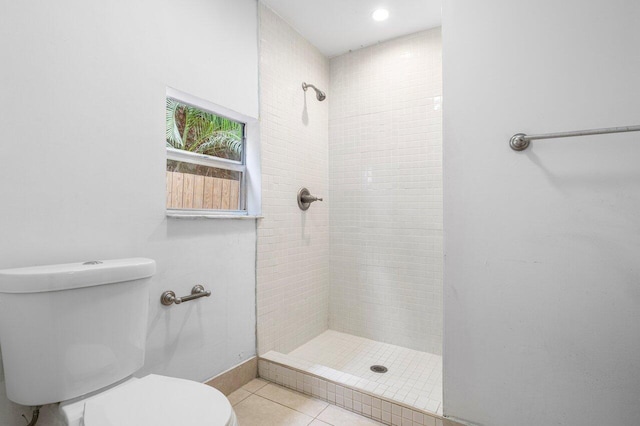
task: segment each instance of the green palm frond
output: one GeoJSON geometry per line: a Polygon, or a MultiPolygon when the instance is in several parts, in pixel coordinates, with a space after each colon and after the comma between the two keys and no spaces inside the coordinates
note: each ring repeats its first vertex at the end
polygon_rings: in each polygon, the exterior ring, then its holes
{"type": "Polygon", "coordinates": [[[217,131],[197,147],[196,152],[211,155],[218,155],[220,151],[226,150],[237,154],[241,154],[242,146],[242,137],[235,132],[217,131]]]}
{"type": "Polygon", "coordinates": [[[178,124],[176,118],[176,113],[181,104],[175,100],[167,97],[166,102],[166,146],[179,149],[183,149],[184,143],[182,138],[178,129],[178,124]]]}
{"type": "Polygon", "coordinates": [[[225,158],[237,159],[241,158],[243,143],[243,125],[233,121],[179,102],[167,97],[166,132],[167,146],[188,151],[225,158]]]}

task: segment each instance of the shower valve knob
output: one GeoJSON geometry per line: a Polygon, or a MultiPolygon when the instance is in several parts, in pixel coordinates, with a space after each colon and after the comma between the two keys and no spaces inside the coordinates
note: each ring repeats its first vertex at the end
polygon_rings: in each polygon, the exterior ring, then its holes
{"type": "Polygon", "coordinates": [[[308,209],[312,202],[319,201],[323,201],[323,198],[311,195],[307,188],[301,188],[298,192],[297,196],[297,200],[299,208],[304,211],[308,209]]]}

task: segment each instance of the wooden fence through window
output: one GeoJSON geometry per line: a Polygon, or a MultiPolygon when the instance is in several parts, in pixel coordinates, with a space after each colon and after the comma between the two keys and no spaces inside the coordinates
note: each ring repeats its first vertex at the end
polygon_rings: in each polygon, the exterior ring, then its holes
{"type": "Polygon", "coordinates": [[[239,198],[240,188],[239,181],[219,178],[201,176],[192,174],[166,171],[166,207],[173,209],[204,209],[239,210],[239,198]]]}

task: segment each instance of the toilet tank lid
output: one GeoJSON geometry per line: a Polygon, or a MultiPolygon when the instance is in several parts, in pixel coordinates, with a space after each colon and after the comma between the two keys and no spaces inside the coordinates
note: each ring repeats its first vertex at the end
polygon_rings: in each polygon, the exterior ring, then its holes
{"type": "Polygon", "coordinates": [[[131,281],[150,277],[155,273],[156,265],[154,260],[145,258],[121,259],[93,261],[75,263],[29,267],[0,270],[0,293],[35,293],[56,291],[95,286],[120,282],[131,281]]]}

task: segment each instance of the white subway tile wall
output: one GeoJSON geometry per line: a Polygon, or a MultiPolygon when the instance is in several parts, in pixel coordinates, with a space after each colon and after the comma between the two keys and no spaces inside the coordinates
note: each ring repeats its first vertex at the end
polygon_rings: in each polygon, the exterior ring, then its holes
{"type": "Polygon", "coordinates": [[[312,90],[306,93],[301,89],[302,82],[313,83],[329,95],[329,64],[327,59],[313,46],[268,8],[260,3],[260,91],[262,186],[262,210],[264,218],[258,221],[257,268],[257,300],[258,350],[261,354],[273,349],[285,353],[306,342],[328,328],[329,278],[329,236],[328,161],[328,101],[318,102],[312,90]],[[324,196],[326,201],[314,203],[305,213],[298,208],[296,198],[298,188],[305,186],[313,195],[324,196]]]}
{"type": "Polygon", "coordinates": [[[442,338],[442,108],[441,29],[433,29],[368,47],[331,59],[330,64],[331,89],[329,123],[329,186],[331,250],[330,329],[435,354],[441,354],[442,338]]]}

